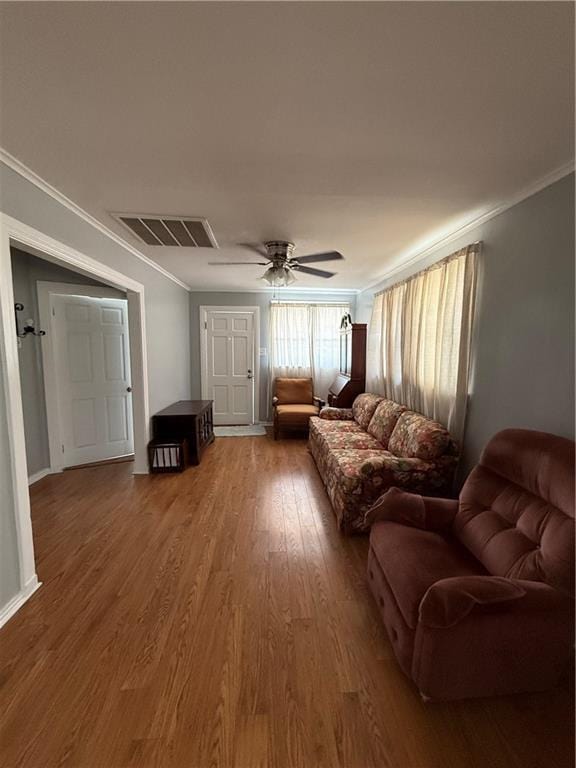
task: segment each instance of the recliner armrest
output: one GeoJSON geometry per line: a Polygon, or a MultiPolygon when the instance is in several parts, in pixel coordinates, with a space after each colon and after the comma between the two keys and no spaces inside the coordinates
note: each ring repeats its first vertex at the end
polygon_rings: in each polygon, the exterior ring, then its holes
{"type": "MultiPolygon", "coordinates": [[[[368,527],[379,521],[390,521],[425,530],[441,530],[451,524],[458,510],[458,501],[454,500],[422,496],[418,494],[407,492],[393,486],[377,500],[366,513],[364,519],[365,525],[368,527]]],[[[423,461],[416,459],[403,459],[404,463],[413,461],[422,466],[423,461]]],[[[371,462],[384,462],[386,457],[382,459],[370,459],[371,462]]]]}
{"type": "Polygon", "coordinates": [[[506,612],[531,612],[552,611],[566,607],[568,598],[557,590],[544,583],[493,576],[477,576],[452,577],[440,580],[430,587],[422,599],[419,609],[419,620],[423,625],[433,628],[448,628],[457,624],[475,610],[480,610],[485,613],[505,608],[506,612]]]}
{"type": "Polygon", "coordinates": [[[313,400],[314,404],[320,409],[324,408],[325,404],[325,400],[319,397],[315,396],[314,395],[313,400]]]}
{"type": "Polygon", "coordinates": [[[327,406],[329,407],[323,407],[319,414],[320,418],[328,420],[354,420],[352,408],[339,408],[327,406]]]}
{"type": "Polygon", "coordinates": [[[275,396],[272,399],[272,405],[275,406],[278,404],[279,400],[279,398],[275,396]]]}

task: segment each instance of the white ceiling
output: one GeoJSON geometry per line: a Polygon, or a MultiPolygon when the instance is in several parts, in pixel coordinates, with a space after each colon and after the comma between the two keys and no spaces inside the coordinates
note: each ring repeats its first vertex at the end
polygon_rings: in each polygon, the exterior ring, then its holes
{"type": "Polygon", "coordinates": [[[331,281],[299,276],[298,286],[359,289],[377,281],[419,240],[471,217],[509,197],[573,158],[573,3],[432,3],[1,3],[1,145],[112,230],[136,245],[137,241],[109,216],[110,211],[207,216],[221,250],[137,247],[194,288],[255,288],[262,267],[209,268],[206,261],[253,258],[235,244],[283,237],[297,243],[297,255],[338,248],[346,258],[331,281]]]}

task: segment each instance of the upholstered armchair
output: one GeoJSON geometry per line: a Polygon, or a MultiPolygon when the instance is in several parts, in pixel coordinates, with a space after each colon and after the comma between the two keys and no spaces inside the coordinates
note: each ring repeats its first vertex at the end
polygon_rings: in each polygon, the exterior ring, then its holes
{"type": "Polygon", "coordinates": [[[366,514],[366,523],[372,523],[367,577],[398,661],[425,699],[450,699],[543,690],[556,684],[570,665],[573,649],[574,611],[574,442],[542,432],[511,429],[500,432],[490,441],[464,485],[459,500],[430,498],[391,488],[366,514]]]}
{"type": "Polygon", "coordinates": [[[293,378],[279,377],[274,380],[273,408],[274,440],[282,430],[299,431],[307,431],[310,417],[317,416],[324,402],[313,395],[313,382],[311,378],[293,378]]]}

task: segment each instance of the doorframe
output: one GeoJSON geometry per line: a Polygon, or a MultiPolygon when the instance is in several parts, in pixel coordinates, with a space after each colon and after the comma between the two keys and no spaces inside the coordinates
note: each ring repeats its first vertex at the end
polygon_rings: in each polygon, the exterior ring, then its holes
{"type": "MultiPolygon", "coordinates": [[[[50,463],[49,467],[50,473],[61,472],[64,468],[62,458],[63,429],[57,392],[58,388],[57,384],[58,380],[55,349],[53,342],[54,327],[52,311],[52,297],[56,295],[62,295],[85,296],[95,298],[122,300],[128,301],[126,296],[118,296],[118,291],[109,287],[44,281],[37,281],[37,291],[40,327],[51,331],[44,337],[41,345],[44,388],[45,395],[50,463]]],[[[130,370],[130,382],[133,374],[130,370]]]]}
{"type": "Polygon", "coordinates": [[[147,474],[146,448],[149,429],[149,409],[144,291],[143,285],[31,227],[5,214],[0,212],[0,375],[4,376],[8,438],[8,451],[13,491],[14,517],[17,538],[20,590],[0,613],[0,626],[8,620],[40,585],[36,574],[30,508],[21,387],[14,309],[14,298],[10,248],[14,247],[102,281],[127,292],[133,396],[132,400],[135,450],[134,474],[147,474]]]}
{"type": "Polygon", "coordinates": [[[260,306],[242,306],[200,305],[199,310],[200,334],[200,350],[201,364],[200,368],[201,380],[201,393],[202,399],[208,399],[207,382],[207,313],[211,311],[252,313],[253,317],[253,332],[254,338],[253,353],[254,386],[253,423],[257,425],[260,421],[260,306]]]}

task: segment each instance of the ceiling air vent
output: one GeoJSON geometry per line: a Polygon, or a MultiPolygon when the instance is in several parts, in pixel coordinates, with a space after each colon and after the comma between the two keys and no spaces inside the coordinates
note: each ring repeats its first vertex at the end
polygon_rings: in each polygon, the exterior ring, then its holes
{"type": "Polygon", "coordinates": [[[190,247],[217,248],[218,246],[211,228],[206,219],[195,217],[183,217],[148,215],[129,214],[112,214],[114,218],[129,228],[138,239],[147,245],[155,246],[190,247]]]}

